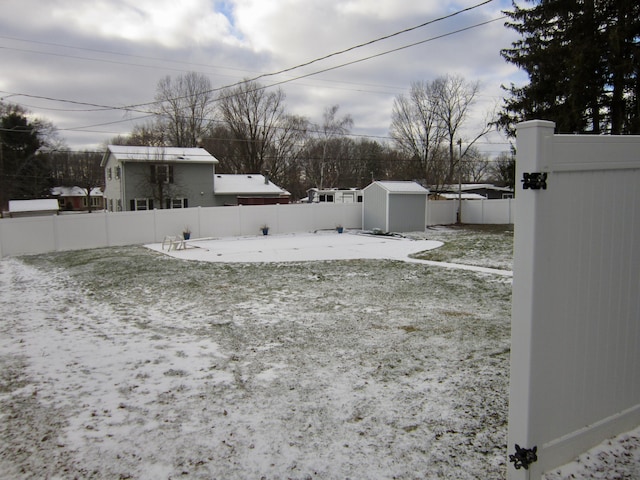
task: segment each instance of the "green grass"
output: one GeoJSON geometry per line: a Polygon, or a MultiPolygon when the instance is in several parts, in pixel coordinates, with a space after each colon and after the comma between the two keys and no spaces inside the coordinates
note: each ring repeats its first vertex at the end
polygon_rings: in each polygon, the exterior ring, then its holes
{"type": "Polygon", "coordinates": [[[413,255],[413,257],[426,260],[465,264],[507,270],[512,270],[513,248],[513,225],[463,225],[459,226],[438,227],[427,230],[427,239],[445,242],[443,246],[436,249],[413,255]]]}
{"type": "MultiPolygon", "coordinates": [[[[233,469],[261,449],[276,458],[269,446],[297,442],[299,467],[311,469],[319,457],[340,458],[345,447],[334,438],[348,439],[350,460],[342,472],[326,471],[324,477],[355,476],[373,463],[388,476],[444,478],[502,478],[505,473],[511,290],[507,277],[398,261],[366,260],[244,264],[224,264],[177,260],[141,247],[119,247],[31,256],[20,259],[38,270],[37,278],[52,278],[60,293],[79,292],[87,301],[75,302],[51,317],[54,326],[64,326],[69,343],[87,334],[106,345],[121,344],[123,352],[138,352],[134,363],[118,364],[129,369],[132,385],[122,385],[111,409],[127,411],[135,436],[144,434],[145,442],[135,443],[105,423],[89,443],[82,461],[92,468],[104,461],[113,467],[137,472],[137,462],[123,463],[123,451],[131,451],[145,459],[162,451],[179,476],[181,455],[200,455],[204,460],[202,478],[258,477],[270,473],[233,469]],[[233,438],[236,452],[229,452],[210,442],[214,424],[216,438],[233,438]],[[162,423],[148,431],[134,426],[154,423],[156,418],[184,418],[183,424],[162,423]],[[174,390],[152,390],[158,373],[174,390]],[[222,373],[233,379],[226,383],[206,383],[222,373]],[[209,346],[216,355],[201,356],[202,347],[209,346]],[[263,380],[268,372],[275,372],[272,381],[263,380]],[[191,424],[187,418],[198,411],[191,424]]],[[[430,229],[426,236],[446,243],[429,258],[503,267],[509,266],[512,232],[507,228],[465,227],[430,229]]],[[[67,389],[56,383],[54,393],[58,404],[71,405],[69,415],[84,415],[105,401],[88,393],[78,405],[67,389]]],[[[274,477],[287,469],[279,463],[271,472],[274,477]]],[[[109,377],[107,364],[94,378],[109,377]]],[[[21,385],[17,376],[11,372],[5,380],[21,385]]],[[[80,375],[68,365],[70,378],[80,375]]]]}

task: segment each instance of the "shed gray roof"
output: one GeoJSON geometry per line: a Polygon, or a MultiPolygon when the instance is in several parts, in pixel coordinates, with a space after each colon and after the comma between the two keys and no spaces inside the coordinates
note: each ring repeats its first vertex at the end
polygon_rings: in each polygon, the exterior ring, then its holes
{"type": "Polygon", "coordinates": [[[368,188],[375,184],[380,186],[384,189],[391,193],[414,193],[427,194],[428,190],[416,182],[412,181],[376,181],[365,188],[368,188]]]}

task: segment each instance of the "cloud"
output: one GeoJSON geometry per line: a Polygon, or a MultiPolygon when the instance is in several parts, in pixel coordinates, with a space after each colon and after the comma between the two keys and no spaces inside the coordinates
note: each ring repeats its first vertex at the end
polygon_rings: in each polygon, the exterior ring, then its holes
{"type": "MultiPolygon", "coordinates": [[[[30,95],[6,98],[29,107],[37,115],[53,121],[70,146],[78,148],[96,146],[117,134],[128,133],[142,112],[126,113],[121,110],[100,111],[94,107],[60,102],[66,100],[118,107],[152,101],[160,78],[195,71],[208,76],[215,88],[231,84],[245,78],[284,69],[444,16],[479,2],[470,1],[418,2],[411,0],[268,0],[97,0],[89,3],[70,0],[8,1],[0,19],[0,60],[3,64],[0,91],[30,95]]],[[[500,99],[500,86],[518,78],[518,71],[505,63],[498,53],[512,42],[515,36],[498,21],[439,39],[435,38],[501,16],[500,9],[511,7],[505,0],[495,2],[446,20],[282,74],[261,79],[263,85],[279,84],[286,94],[289,111],[320,123],[324,108],[339,103],[341,113],[354,116],[354,133],[386,136],[394,97],[408,90],[412,81],[433,79],[444,74],[460,74],[469,79],[483,82],[482,104],[500,99]],[[388,54],[383,53],[419,42],[425,42],[388,54]]]]}

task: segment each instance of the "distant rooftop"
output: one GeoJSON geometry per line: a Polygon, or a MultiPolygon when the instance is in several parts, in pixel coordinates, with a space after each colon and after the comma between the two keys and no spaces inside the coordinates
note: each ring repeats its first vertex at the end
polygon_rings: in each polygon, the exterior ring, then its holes
{"type": "Polygon", "coordinates": [[[111,153],[116,159],[134,162],[175,162],[216,164],[220,162],[203,148],[169,147],[128,146],[113,145],[107,147],[107,153],[111,153]]]}
{"type": "Polygon", "coordinates": [[[260,174],[216,174],[214,181],[214,194],[219,195],[269,194],[290,195],[289,192],[276,185],[269,180],[265,180],[264,176],[260,174]]]}

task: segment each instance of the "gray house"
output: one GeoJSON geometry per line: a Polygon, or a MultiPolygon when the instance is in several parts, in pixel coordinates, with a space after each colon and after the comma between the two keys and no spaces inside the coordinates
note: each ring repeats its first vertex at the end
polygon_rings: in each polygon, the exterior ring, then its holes
{"type": "Polygon", "coordinates": [[[363,230],[370,230],[378,229],[384,232],[407,232],[424,231],[426,227],[426,218],[427,198],[429,191],[414,181],[374,181],[363,190],[363,230]]]}
{"type": "Polygon", "coordinates": [[[215,205],[213,185],[216,165],[219,161],[203,148],[123,146],[109,145],[100,165],[105,169],[105,208],[109,211],[138,210],[150,210],[156,208],[183,208],[201,206],[206,207],[215,205]]]}

